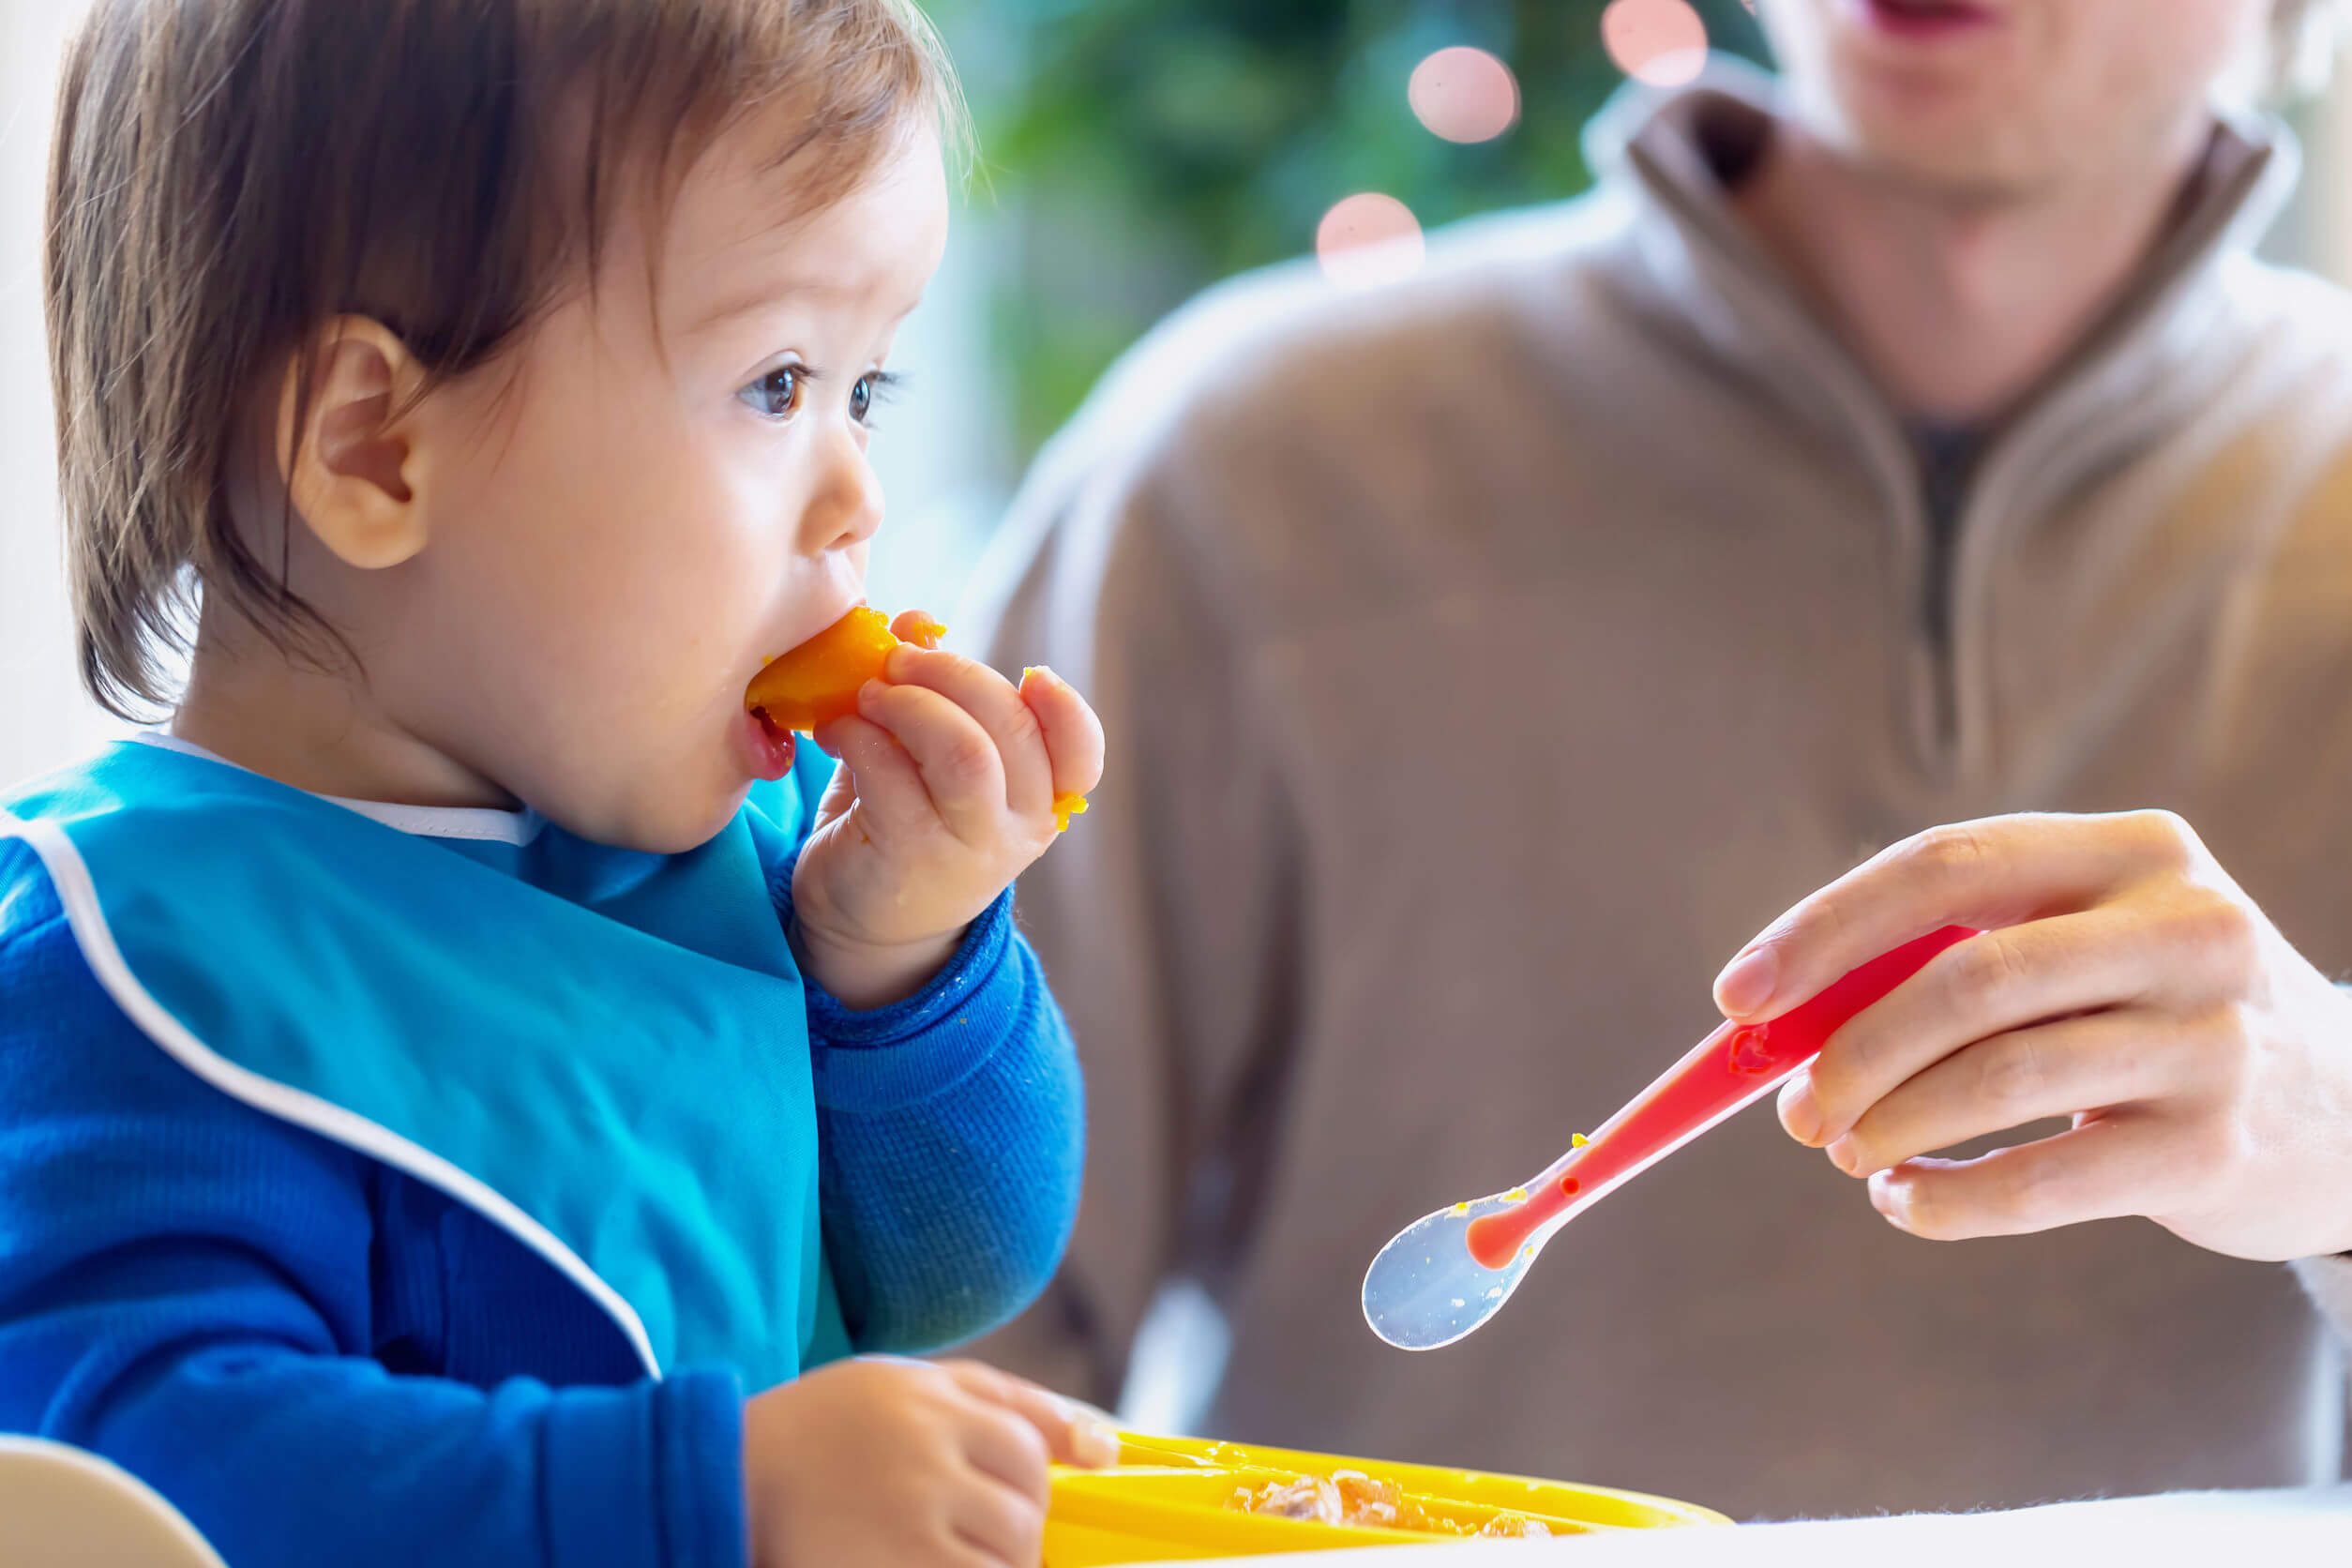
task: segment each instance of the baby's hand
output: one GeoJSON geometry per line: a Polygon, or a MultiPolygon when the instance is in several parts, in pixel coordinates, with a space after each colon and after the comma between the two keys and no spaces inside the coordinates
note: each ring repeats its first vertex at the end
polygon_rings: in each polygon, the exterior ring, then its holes
{"type": "Polygon", "coordinates": [[[912,611],[894,622],[894,632],[913,643],[891,654],[885,682],[870,682],[860,694],[858,712],[825,727],[816,740],[844,763],[820,807],[816,829],[794,871],[795,939],[811,978],[851,1007],[874,1007],[912,995],[948,961],[967,927],[1045,850],[1060,831],[1055,803],[1091,792],[1099,781],[1105,748],[1100,722],[1078,692],[1046,669],[1028,671],[1018,687],[984,664],[928,645],[938,630],[928,618],[912,611]]]}
{"type": "Polygon", "coordinates": [[[743,1417],[746,1485],[753,1568],[828,1568],[839,1564],[1032,1568],[1039,1561],[1050,1460],[1097,1467],[1116,1462],[1117,1436],[1101,1423],[1036,1385],[976,1364],[862,1359],[835,1364],[748,1400],[743,1417]]]}

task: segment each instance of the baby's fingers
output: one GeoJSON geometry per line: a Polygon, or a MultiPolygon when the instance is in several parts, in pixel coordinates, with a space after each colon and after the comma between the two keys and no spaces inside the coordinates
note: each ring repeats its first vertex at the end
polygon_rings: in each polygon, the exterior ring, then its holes
{"type": "Polygon", "coordinates": [[[981,721],[945,695],[923,686],[870,683],[860,696],[860,715],[889,733],[913,761],[932,810],[952,834],[967,844],[986,844],[1000,836],[1005,807],[1006,777],[997,744],[981,721]]]}
{"type": "Polygon", "coordinates": [[[840,759],[842,763],[827,791],[819,813],[820,824],[829,822],[847,811],[852,802],[862,805],[877,826],[891,830],[917,829],[927,825],[934,812],[917,761],[890,732],[864,718],[851,715],[825,726],[821,735],[823,747],[840,759]]]}
{"type": "Polygon", "coordinates": [[[943,1363],[944,1369],[968,1394],[1010,1410],[1035,1428],[1055,1461],[1089,1468],[1102,1468],[1117,1462],[1121,1447],[1116,1432],[1097,1416],[1041,1386],[976,1362],[943,1363]]]}
{"type": "Polygon", "coordinates": [[[891,633],[902,641],[927,650],[938,649],[948,628],[925,611],[912,610],[900,612],[890,624],[891,633]]]}
{"type": "Polygon", "coordinates": [[[1039,667],[1025,671],[1019,690],[1023,699],[1039,722],[1051,765],[1053,791],[1058,800],[1089,795],[1101,782],[1106,748],[1103,728],[1092,707],[1077,690],[1049,669],[1039,667]]]}
{"type": "Polygon", "coordinates": [[[1010,683],[989,666],[946,651],[895,651],[889,666],[889,679],[900,685],[924,687],[941,694],[978,722],[994,745],[1003,779],[1003,800],[1017,815],[1033,816],[1048,807],[1055,789],[1039,719],[1010,683]]]}

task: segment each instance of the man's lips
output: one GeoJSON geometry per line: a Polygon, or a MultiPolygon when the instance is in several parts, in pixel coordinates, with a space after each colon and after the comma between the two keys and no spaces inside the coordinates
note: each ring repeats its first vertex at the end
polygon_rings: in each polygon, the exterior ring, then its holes
{"type": "Polygon", "coordinates": [[[1992,8],[1968,0],[1862,0],[1862,8],[1870,23],[1882,32],[1899,38],[1922,40],[1941,39],[1989,26],[1999,20],[1992,8]]]}

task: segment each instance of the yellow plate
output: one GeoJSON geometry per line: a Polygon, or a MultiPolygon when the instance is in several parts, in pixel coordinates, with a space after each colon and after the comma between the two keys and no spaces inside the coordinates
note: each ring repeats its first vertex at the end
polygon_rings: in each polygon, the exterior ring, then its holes
{"type": "Polygon", "coordinates": [[[1103,1568],[1115,1564],[1459,1540],[1461,1536],[1371,1526],[1336,1526],[1241,1511],[1229,1505],[1237,1491],[1350,1469],[1396,1485],[1426,1512],[1473,1531],[1498,1513],[1508,1511],[1543,1522],[1554,1535],[1731,1522],[1711,1509],[1643,1494],[1518,1477],[1191,1440],[1123,1434],[1121,1464],[1105,1471],[1056,1469],[1044,1542],[1043,1568],[1103,1568]]]}

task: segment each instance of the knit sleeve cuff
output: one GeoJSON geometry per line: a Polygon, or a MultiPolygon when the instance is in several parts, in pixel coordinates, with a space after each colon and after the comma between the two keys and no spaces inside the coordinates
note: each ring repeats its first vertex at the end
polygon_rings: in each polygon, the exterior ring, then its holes
{"type": "Polygon", "coordinates": [[[854,1011],[812,984],[807,991],[817,1102],[826,1108],[869,1112],[897,1108],[948,1090],[963,1080],[1020,1030],[1028,980],[1011,914],[1009,891],[974,922],[951,962],[914,997],[881,1009],[854,1011]]]}
{"type": "Polygon", "coordinates": [[[1003,971],[1013,933],[1013,893],[1009,888],[973,922],[949,963],[912,998],[876,1009],[859,1010],[849,1007],[806,977],[811,1033],[835,1048],[874,1048],[906,1043],[928,1033],[1003,971]]]}
{"type": "Polygon", "coordinates": [[[559,1568],[619,1568],[623,1564],[659,1564],[663,1568],[743,1568],[748,1550],[742,1470],[741,1389],[732,1373],[692,1371],[618,1391],[568,1391],[544,1439],[551,1564],[559,1568]]]}

